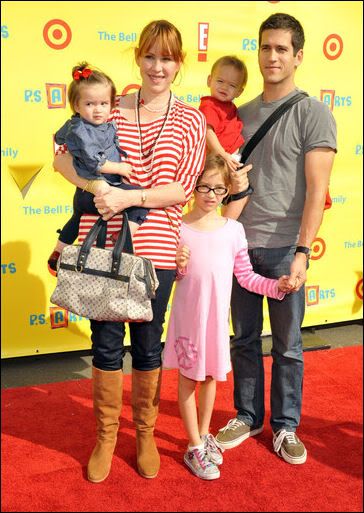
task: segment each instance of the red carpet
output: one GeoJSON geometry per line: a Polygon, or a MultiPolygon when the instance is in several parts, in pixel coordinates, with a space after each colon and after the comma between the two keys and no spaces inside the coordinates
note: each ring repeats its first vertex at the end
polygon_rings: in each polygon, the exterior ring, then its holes
{"type": "MultiPolygon", "coordinates": [[[[186,441],[178,413],[175,371],[165,371],[162,387],[161,409],[156,431],[162,466],[158,478],[151,480],[144,479],[137,474],[135,467],[135,438],[130,406],[130,376],[126,376],[123,410],[117,447],[110,476],[103,484],[92,484],[86,480],[85,467],[94,443],[94,424],[92,409],[90,379],[3,390],[2,395],[2,511],[38,512],[129,511],[277,511],[354,512],[362,510],[362,346],[344,348],[305,353],[305,377],[302,419],[299,435],[306,444],[308,455],[306,464],[298,466],[289,465],[272,453],[271,438],[267,415],[266,428],[262,434],[225,453],[220,479],[209,482],[203,481],[190,474],[181,461],[186,441]]],[[[220,385],[211,428],[214,433],[233,416],[231,375],[229,381],[220,385]]],[[[270,375],[271,357],[264,359],[268,377],[270,375]]]]}

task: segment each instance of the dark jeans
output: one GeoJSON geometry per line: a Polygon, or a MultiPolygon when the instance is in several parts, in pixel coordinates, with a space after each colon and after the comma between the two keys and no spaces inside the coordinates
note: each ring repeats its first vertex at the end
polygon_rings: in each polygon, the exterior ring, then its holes
{"type": "MultiPolygon", "coordinates": [[[[149,322],[129,323],[131,346],[132,366],[137,370],[152,370],[161,366],[161,355],[162,351],[161,340],[166,311],[172,287],[176,274],[174,270],[161,270],[157,269],[156,271],[159,283],[156,293],[156,298],[152,300],[153,320],[149,322]]],[[[102,370],[118,370],[123,368],[125,326],[123,322],[100,321],[91,320],[91,334],[93,358],[92,362],[94,366],[102,370]]]]}
{"type": "MultiPolygon", "coordinates": [[[[73,215],[59,232],[59,240],[66,244],[72,244],[78,236],[80,220],[83,214],[89,214],[100,215],[93,202],[94,195],[77,187],[73,200],[73,215]]],[[[131,207],[126,210],[129,220],[138,224],[142,224],[146,217],[148,212],[148,209],[141,207],[131,207]]],[[[123,183],[122,184],[115,186],[124,190],[132,190],[141,189],[141,187],[129,184],[123,183]]]]}
{"type": "MultiPolygon", "coordinates": [[[[304,317],[305,299],[304,285],[298,292],[286,295],[282,301],[267,298],[272,335],[272,375],[270,396],[271,400],[271,417],[270,422],[274,432],[284,427],[287,431],[295,431],[300,421],[302,397],[303,365],[301,326],[304,317]]],[[[237,417],[248,425],[259,426],[263,424],[265,411],[264,400],[264,373],[261,336],[263,325],[263,296],[249,292],[240,286],[234,277],[231,308],[234,336],[231,342],[231,355],[234,379],[234,404],[237,411],[237,417]]],[[[251,262],[255,272],[269,278],[278,278],[284,274],[290,275],[290,266],[294,256],[295,247],[286,247],[273,249],[257,248],[249,251],[251,262]]]]}

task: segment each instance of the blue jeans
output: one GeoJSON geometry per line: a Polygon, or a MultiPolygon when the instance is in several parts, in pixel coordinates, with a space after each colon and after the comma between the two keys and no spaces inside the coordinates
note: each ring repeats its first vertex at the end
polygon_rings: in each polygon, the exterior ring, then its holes
{"type": "MultiPolygon", "coordinates": [[[[161,270],[157,269],[156,271],[159,283],[156,293],[156,298],[152,300],[153,320],[148,322],[129,323],[131,345],[132,367],[137,370],[152,370],[161,366],[161,355],[162,351],[161,340],[166,311],[172,287],[176,274],[174,270],[161,270]]],[[[125,354],[124,342],[125,330],[125,326],[123,322],[100,321],[91,320],[91,331],[92,349],[93,357],[92,364],[99,369],[107,371],[119,370],[123,368],[123,358],[125,354]]]]}
{"type": "MultiPolygon", "coordinates": [[[[272,355],[273,359],[270,398],[271,396],[271,416],[270,423],[274,432],[283,428],[289,431],[295,431],[300,421],[302,398],[303,370],[303,360],[301,330],[305,307],[305,297],[304,286],[297,292],[289,294],[281,301],[267,298],[272,335],[272,355]]],[[[263,426],[265,411],[264,400],[264,373],[261,336],[263,325],[263,296],[248,291],[240,286],[234,276],[231,305],[231,310],[234,336],[231,342],[231,355],[234,379],[234,404],[239,419],[252,426],[263,426]]],[[[295,246],[271,249],[257,248],[248,251],[255,272],[269,278],[278,278],[284,274],[289,275],[291,263],[294,257],[295,246]]]]}

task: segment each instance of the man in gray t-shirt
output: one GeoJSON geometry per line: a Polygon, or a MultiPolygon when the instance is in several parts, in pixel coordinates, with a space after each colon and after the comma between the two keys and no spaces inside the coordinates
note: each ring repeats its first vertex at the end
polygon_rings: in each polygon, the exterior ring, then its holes
{"type": "MultiPolygon", "coordinates": [[[[248,161],[254,165],[249,174],[249,180],[254,192],[239,218],[244,226],[248,242],[249,248],[276,248],[293,245],[299,242],[300,229],[306,194],[305,162],[307,153],[315,149],[327,148],[336,150],[336,124],[331,112],[326,105],[311,97],[307,97],[293,106],[279,119],[253,151],[248,161]]],[[[282,104],[298,92],[297,88],[282,98],[268,102],[263,100],[263,94],[238,109],[239,115],[244,122],[243,134],[245,141],[249,140],[266,119],[282,104]]],[[[308,245],[312,240],[305,241],[302,237],[301,245],[308,245]]],[[[320,169],[313,171],[320,173],[320,169]]]]}
{"type": "MultiPolygon", "coordinates": [[[[240,204],[243,209],[238,219],[243,224],[247,237],[250,256],[254,271],[270,278],[277,278],[283,274],[288,275],[292,291],[281,301],[268,299],[272,339],[271,425],[273,432],[273,449],[290,464],[303,464],[307,457],[306,448],[295,432],[300,422],[302,398],[303,364],[301,329],[305,305],[304,285],[311,245],[321,224],[327,188],[336,150],[336,123],[327,106],[313,98],[307,97],[294,105],[277,121],[249,156],[248,163],[253,165],[248,177],[254,191],[250,198],[238,199],[230,213],[240,212],[240,204]]],[[[234,280],[231,307],[234,335],[231,344],[231,355],[234,379],[234,405],[238,413],[216,436],[217,444],[224,449],[232,448],[263,430],[264,414],[264,373],[261,336],[263,324],[263,297],[246,291],[234,280]]],[[[303,58],[304,32],[299,22],[289,14],[273,14],[261,24],[259,35],[259,64],[264,83],[263,94],[239,108],[239,115],[244,122],[243,134],[246,144],[271,113],[298,92],[294,80],[295,72],[303,58]]]]}

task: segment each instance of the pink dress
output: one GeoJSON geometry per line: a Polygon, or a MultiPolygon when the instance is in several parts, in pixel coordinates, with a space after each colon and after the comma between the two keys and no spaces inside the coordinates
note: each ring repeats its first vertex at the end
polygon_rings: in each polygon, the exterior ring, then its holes
{"type": "Polygon", "coordinates": [[[283,299],[285,294],[278,290],[277,280],[263,277],[253,272],[247,249],[247,243],[243,226],[237,221],[228,219],[225,224],[213,231],[199,231],[182,222],[180,244],[188,246],[192,252],[185,274],[178,276],[174,294],[163,358],[163,367],[168,368],[178,368],[185,377],[198,381],[204,381],[208,375],[219,381],[226,381],[226,375],[231,369],[229,339],[229,314],[233,272],[241,285],[250,291],[277,299],[283,299]]]}

